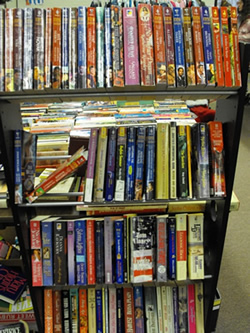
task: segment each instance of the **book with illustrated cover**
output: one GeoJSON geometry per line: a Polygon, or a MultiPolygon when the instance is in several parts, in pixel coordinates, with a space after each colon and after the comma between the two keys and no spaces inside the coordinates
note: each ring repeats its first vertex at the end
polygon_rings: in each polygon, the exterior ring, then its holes
{"type": "Polygon", "coordinates": [[[84,197],[84,201],[86,202],[90,202],[92,201],[94,182],[95,166],[98,137],[98,129],[96,128],[92,128],[91,130],[88,148],[88,159],[86,177],[86,181],[84,197]]]}
{"type": "Polygon", "coordinates": [[[170,158],[170,175],[169,179],[170,185],[170,199],[176,199],[177,197],[177,126],[176,122],[170,122],[170,135],[169,139],[170,145],[169,144],[170,154],[169,152],[170,158]]]}
{"type": "Polygon", "coordinates": [[[176,267],[176,277],[177,281],[186,280],[187,278],[187,214],[176,214],[176,267]]]}
{"type": "Polygon", "coordinates": [[[165,37],[165,45],[166,51],[165,49],[166,59],[167,83],[167,87],[175,87],[176,85],[175,68],[175,55],[174,40],[173,27],[172,8],[170,7],[165,7],[164,5],[163,10],[164,21],[165,37]]]}
{"type": "Polygon", "coordinates": [[[53,246],[54,268],[54,283],[57,285],[63,285],[67,284],[68,281],[67,262],[65,259],[67,255],[67,246],[66,242],[67,236],[67,222],[55,221],[53,224],[53,246]]]}
{"type": "Polygon", "coordinates": [[[87,88],[96,88],[96,8],[94,7],[88,7],[87,10],[87,88]]]}
{"type": "Polygon", "coordinates": [[[125,193],[125,184],[126,166],[127,144],[127,128],[122,126],[118,128],[117,135],[116,156],[116,162],[115,183],[115,196],[114,196],[116,201],[124,201],[125,193]]]}
{"type": "Polygon", "coordinates": [[[29,326],[27,322],[20,320],[20,321],[14,324],[10,324],[4,325],[0,324],[0,333],[11,333],[15,332],[22,333],[29,333],[29,326]]]}
{"type": "Polygon", "coordinates": [[[44,332],[53,332],[53,293],[52,289],[48,288],[47,288],[45,289],[44,290],[44,332]]]}
{"type": "Polygon", "coordinates": [[[55,89],[60,89],[61,87],[61,78],[62,80],[61,73],[61,15],[62,9],[60,8],[53,8],[52,11],[52,88],[55,89]]]}
{"type": "Polygon", "coordinates": [[[5,52],[4,40],[5,30],[5,14],[4,9],[0,9],[0,91],[4,91],[5,89],[5,58],[4,60],[5,52]]]}
{"type": "MultiPolygon", "coordinates": [[[[23,13],[22,9],[18,8],[14,8],[16,9],[13,9],[13,56],[14,78],[14,91],[18,91],[22,90],[23,65],[23,56],[22,52],[19,51],[23,49],[23,13]]],[[[0,83],[0,92],[1,90],[1,81],[0,83]]],[[[0,68],[2,68],[1,63],[0,64],[0,68]]],[[[0,62],[1,60],[1,55],[0,57],[0,62]]]]}
{"type": "Polygon", "coordinates": [[[222,39],[223,59],[224,68],[225,87],[232,87],[232,78],[231,69],[230,48],[229,28],[228,19],[228,7],[221,7],[220,10],[220,15],[221,29],[222,39]]]}
{"type": "Polygon", "coordinates": [[[87,86],[87,41],[86,36],[87,32],[86,27],[86,18],[87,20],[86,7],[84,6],[79,6],[78,9],[78,29],[77,33],[78,41],[78,87],[79,89],[86,88],[87,86]]]}
{"type": "Polygon", "coordinates": [[[52,74],[51,70],[52,62],[52,8],[46,8],[45,11],[45,44],[44,69],[44,87],[46,88],[50,88],[52,83],[52,74]]]}
{"type": "Polygon", "coordinates": [[[10,92],[14,91],[14,66],[13,49],[14,51],[13,44],[13,9],[9,8],[6,8],[5,11],[5,49],[4,47],[5,53],[5,57],[4,55],[5,63],[5,90],[6,92],[10,92]]]}
{"type": "Polygon", "coordinates": [[[181,286],[178,286],[178,317],[179,327],[179,331],[183,333],[187,333],[189,332],[188,327],[188,299],[187,286],[183,285],[184,286],[179,285],[181,286]]]}
{"type": "Polygon", "coordinates": [[[72,258],[75,258],[75,225],[74,221],[67,221],[67,244],[68,264],[67,266],[68,270],[68,284],[71,285],[75,285],[75,260],[72,260],[72,258]]]}
{"type": "Polygon", "coordinates": [[[69,87],[69,8],[62,8],[62,35],[61,40],[62,46],[61,44],[62,52],[62,89],[68,89],[69,87]]]}
{"type": "Polygon", "coordinates": [[[168,277],[169,279],[174,280],[176,279],[176,218],[173,216],[169,216],[171,217],[168,217],[167,229],[168,239],[168,277]]]}
{"type": "Polygon", "coordinates": [[[79,289],[79,329],[79,333],[87,333],[88,331],[88,310],[87,293],[87,289],[79,289]]]}
{"type": "Polygon", "coordinates": [[[157,129],[156,162],[156,199],[169,199],[169,123],[157,123],[157,129]]]}
{"type": "Polygon", "coordinates": [[[69,89],[75,89],[77,88],[78,78],[78,61],[77,57],[78,53],[78,40],[77,33],[78,25],[77,27],[78,19],[78,9],[76,8],[69,8],[69,89]]]}
{"type": "Polygon", "coordinates": [[[195,306],[195,286],[194,284],[190,284],[187,286],[188,302],[188,332],[191,333],[196,333],[196,325],[195,306]]]}
{"type": "Polygon", "coordinates": [[[96,7],[96,38],[97,58],[96,64],[97,76],[97,87],[103,88],[104,86],[104,56],[103,58],[104,50],[104,11],[103,7],[96,7]]]}
{"type": "Polygon", "coordinates": [[[62,289],[61,294],[62,302],[61,300],[62,310],[62,318],[63,332],[70,332],[70,302],[69,289],[65,290],[63,290],[62,289]]]}
{"type": "Polygon", "coordinates": [[[230,42],[231,64],[231,68],[233,72],[232,74],[233,79],[234,77],[233,86],[240,87],[241,85],[241,74],[240,57],[239,44],[238,29],[238,25],[237,8],[235,7],[231,7],[230,16],[230,26],[229,24],[230,32],[230,42]]]}
{"type": "Polygon", "coordinates": [[[90,218],[86,220],[86,229],[87,249],[87,271],[88,285],[95,284],[96,282],[96,274],[95,255],[95,220],[90,218]]]}
{"type": "Polygon", "coordinates": [[[86,220],[84,219],[80,219],[75,221],[75,250],[76,260],[75,258],[76,264],[76,284],[79,285],[86,285],[87,283],[87,260],[86,239],[86,220]]]}
{"type": "Polygon", "coordinates": [[[196,85],[195,69],[194,56],[194,49],[192,33],[191,19],[191,15],[190,8],[187,7],[182,9],[183,13],[183,34],[184,38],[185,54],[186,63],[187,81],[187,86],[192,86],[196,85]]]}
{"type": "Polygon", "coordinates": [[[122,219],[118,220],[115,220],[114,223],[115,244],[115,258],[116,264],[115,262],[116,268],[115,266],[116,276],[116,282],[119,283],[123,283],[124,281],[124,276],[123,257],[124,248],[123,243],[123,230],[124,220],[122,219]]]}
{"type": "Polygon", "coordinates": [[[58,333],[62,332],[62,304],[61,291],[59,290],[54,290],[52,291],[53,301],[53,333],[58,333]]]}
{"type": "Polygon", "coordinates": [[[158,215],[156,219],[156,242],[157,246],[156,253],[156,281],[159,282],[166,282],[167,280],[167,215],[158,215]]]}
{"type": "Polygon", "coordinates": [[[116,137],[117,131],[115,127],[112,127],[108,129],[108,143],[106,173],[105,196],[105,200],[108,201],[112,201],[114,197],[115,179],[115,170],[116,150],[116,137]]]}
{"type": "Polygon", "coordinates": [[[45,53],[44,46],[44,30],[45,26],[44,17],[44,10],[41,8],[35,8],[33,14],[34,12],[34,48],[33,52],[34,56],[33,67],[33,72],[34,78],[33,76],[34,84],[34,89],[43,90],[44,88],[44,51],[45,53]]]}
{"type": "Polygon", "coordinates": [[[125,200],[133,200],[134,198],[134,194],[135,174],[135,166],[136,138],[136,128],[134,127],[129,127],[127,131],[127,152],[126,173],[126,183],[125,196],[125,200]]]}
{"type": "Polygon", "coordinates": [[[105,85],[108,89],[109,88],[113,86],[113,71],[112,50],[112,43],[111,22],[111,8],[106,6],[105,5],[104,12],[104,22],[105,26],[104,33],[104,49],[105,55],[104,59],[105,63],[105,85]]]}
{"type": "Polygon", "coordinates": [[[186,126],[184,125],[178,125],[177,128],[177,148],[178,152],[177,167],[178,171],[177,194],[179,198],[187,198],[189,194],[188,189],[188,172],[187,151],[187,137],[186,126]]]}
{"type": "Polygon", "coordinates": [[[153,287],[145,286],[144,289],[145,308],[145,312],[146,326],[147,332],[154,333],[152,332],[159,333],[158,324],[157,304],[156,289],[157,288],[153,287]]]}
{"type": "Polygon", "coordinates": [[[155,197],[155,166],[156,144],[156,127],[154,126],[150,126],[146,128],[146,132],[145,157],[145,180],[146,200],[153,200],[155,197]]]}
{"type": "Polygon", "coordinates": [[[144,333],[145,331],[145,324],[144,319],[145,321],[144,308],[143,288],[143,287],[138,285],[133,287],[134,291],[134,303],[135,323],[135,329],[136,333],[144,333]]]}
{"type": "Polygon", "coordinates": [[[78,289],[74,288],[70,288],[69,290],[70,302],[70,324],[71,332],[74,333],[78,333],[78,329],[79,313],[79,300],[78,289]]]}
{"type": "Polygon", "coordinates": [[[141,201],[143,197],[144,179],[144,167],[145,151],[146,131],[146,127],[141,126],[137,128],[136,149],[135,175],[134,198],[135,200],[139,200],[141,201]]]}

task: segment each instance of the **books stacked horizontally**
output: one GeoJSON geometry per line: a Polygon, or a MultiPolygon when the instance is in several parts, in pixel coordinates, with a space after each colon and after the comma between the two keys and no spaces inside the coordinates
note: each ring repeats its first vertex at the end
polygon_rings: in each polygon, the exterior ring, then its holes
{"type": "Polygon", "coordinates": [[[88,7],[81,6],[72,8],[50,8],[0,9],[0,35],[6,38],[1,38],[0,51],[0,66],[1,70],[0,91],[10,92],[30,89],[43,90],[48,88],[57,89],[107,88],[139,85],[144,86],[184,87],[197,86],[241,87],[241,78],[236,7],[211,7],[171,8],[157,4],[139,3],[137,7],[123,7],[113,4],[102,7],[98,6],[88,7]]]}
{"type": "Polygon", "coordinates": [[[204,332],[204,304],[203,285],[199,282],[185,286],[147,286],[96,288],[81,289],[75,288],[71,288],[67,290],[53,290],[47,287],[44,291],[44,322],[45,332],[52,332],[55,326],[62,331],[72,328],[82,330],[85,332],[101,332],[105,329],[106,332],[161,332],[164,328],[164,332],[204,332]]]}

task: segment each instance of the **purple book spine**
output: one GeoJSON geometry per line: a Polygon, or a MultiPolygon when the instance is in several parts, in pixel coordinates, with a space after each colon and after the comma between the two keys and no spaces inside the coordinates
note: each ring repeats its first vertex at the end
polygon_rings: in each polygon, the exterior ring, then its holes
{"type": "Polygon", "coordinates": [[[137,20],[136,9],[135,7],[129,8],[125,7],[123,10],[123,16],[124,38],[124,52],[125,74],[125,85],[140,85],[139,70],[139,62],[138,39],[138,33],[137,20]]]}
{"type": "Polygon", "coordinates": [[[111,11],[110,7],[105,7],[104,12],[104,21],[105,27],[104,32],[105,30],[104,36],[105,62],[105,79],[106,87],[109,88],[113,86],[113,70],[112,53],[111,34],[111,11]]]}
{"type": "Polygon", "coordinates": [[[86,221],[84,220],[78,220],[80,221],[75,221],[75,236],[76,266],[76,281],[78,285],[86,285],[87,283],[87,277],[86,246],[86,221]]]}
{"type": "Polygon", "coordinates": [[[113,282],[113,263],[112,261],[113,253],[112,253],[114,245],[114,220],[110,217],[105,217],[104,220],[104,251],[105,261],[105,284],[112,284],[113,282]]]}
{"type": "Polygon", "coordinates": [[[75,262],[74,257],[75,259],[74,240],[74,221],[68,221],[67,224],[67,237],[68,255],[68,284],[70,285],[74,285],[75,283],[75,262]]]}
{"type": "Polygon", "coordinates": [[[136,333],[144,333],[145,331],[144,326],[145,328],[144,321],[144,308],[143,291],[142,286],[135,286],[134,289],[134,302],[135,312],[141,314],[138,316],[136,316],[135,321],[135,329],[136,333]]]}
{"type": "Polygon", "coordinates": [[[108,148],[107,160],[106,177],[105,199],[107,201],[112,201],[114,196],[115,175],[115,166],[116,146],[116,129],[117,128],[113,127],[109,129],[108,148]]]}

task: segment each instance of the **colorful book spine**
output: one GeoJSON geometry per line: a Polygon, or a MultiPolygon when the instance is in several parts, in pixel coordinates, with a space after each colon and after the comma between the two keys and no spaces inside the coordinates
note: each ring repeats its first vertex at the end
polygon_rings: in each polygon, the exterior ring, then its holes
{"type": "Polygon", "coordinates": [[[45,11],[45,44],[44,73],[44,87],[46,88],[50,88],[52,83],[52,74],[51,70],[52,62],[52,9],[50,8],[46,8],[45,11]]]}
{"type": "Polygon", "coordinates": [[[54,263],[53,252],[53,224],[54,218],[50,219],[49,219],[42,221],[41,221],[42,243],[42,260],[43,282],[43,286],[52,286],[54,281],[53,276],[53,267],[54,263]]]}
{"type": "Polygon", "coordinates": [[[138,37],[137,16],[136,7],[123,7],[123,18],[124,40],[124,57],[125,81],[125,85],[140,85],[139,64],[139,58],[138,37]]]}
{"type": "Polygon", "coordinates": [[[5,14],[4,9],[0,9],[0,91],[4,91],[5,89],[5,57],[4,59],[5,53],[4,39],[5,33],[5,14]]]}
{"type": "Polygon", "coordinates": [[[153,332],[157,333],[159,332],[158,328],[158,324],[157,305],[156,291],[155,287],[144,286],[144,290],[145,306],[146,326],[147,332],[153,332]]]}
{"type": "Polygon", "coordinates": [[[113,70],[113,86],[122,87],[124,87],[124,61],[123,38],[123,30],[122,13],[122,9],[120,6],[116,5],[111,5],[111,24],[112,44],[112,48],[113,70]]]}
{"type": "Polygon", "coordinates": [[[105,274],[104,269],[104,220],[102,219],[96,219],[95,232],[95,249],[96,277],[96,283],[99,284],[103,284],[104,282],[104,278],[105,274]]]}
{"type": "Polygon", "coordinates": [[[75,89],[77,88],[78,74],[78,61],[77,57],[78,51],[78,47],[77,40],[78,42],[77,32],[78,26],[77,28],[78,18],[78,12],[77,8],[69,8],[69,89],[75,89]]]}
{"type": "Polygon", "coordinates": [[[79,329],[79,333],[88,333],[88,310],[87,293],[87,289],[79,289],[79,329]]]}
{"type": "Polygon", "coordinates": [[[123,288],[119,287],[117,288],[116,289],[116,296],[117,302],[116,300],[117,310],[117,333],[121,333],[124,332],[124,324],[125,326],[124,317],[124,310],[123,293],[123,288]]]}
{"type": "Polygon", "coordinates": [[[168,232],[168,275],[169,279],[173,280],[176,279],[176,218],[171,216],[171,217],[168,218],[167,228],[168,232]]]}
{"type": "Polygon", "coordinates": [[[169,123],[157,123],[157,134],[156,157],[156,199],[169,199],[169,123]]]}
{"type": "Polygon", "coordinates": [[[103,333],[103,320],[102,315],[103,317],[102,304],[102,291],[101,289],[97,289],[96,292],[96,332],[99,333],[103,333]]]}
{"type": "Polygon", "coordinates": [[[176,277],[177,281],[186,280],[187,278],[187,214],[176,214],[176,277]]]}
{"type": "Polygon", "coordinates": [[[24,25],[23,30],[23,45],[25,45],[23,52],[23,89],[33,89],[33,9],[31,8],[26,8],[22,11],[24,11],[24,15],[23,22],[24,25]]]}
{"type": "Polygon", "coordinates": [[[132,287],[125,287],[123,288],[123,292],[124,298],[123,296],[124,304],[124,314],[125,332],[128,333],[134,333],[136,332],[135,327],[135,318],[134,299],[134,292],[132,287]]]}
{"type": "Polygon", "coordinates": [[[68,89],[69,87],[69,8],[62,8],[62,46],[61,44],[62,50],[62,89],[68,89]]]}
{"type": "Polygon", "coordinates": [[[78,315],[79,308],[78,289],[74,288],[70,288],[69,292],[70,300],[70,322],[71,332],[74,333],[78,333],[78,323],[79,313],[78,315]]]}
{"type": "MultiPolygon", "coordinates": [[[[13,58],[14,76],[14,91],[18,91],[22,90],[23,65],[23,61],[22,52],[19,51],[23,49],[23,13],[22,9],[16,7],[13,11],[13,54],[14,60],[13,58]]],[[[3,61],[1,66],[1,55],[0,57],[0,68],[2,68],[3,63],[3,61]]],[[[1,87],[1,81],[0,83],[0,91],[4,90],[1,87]]],[[[3,22],[3,16],[2,19],[0,17],[0,22],[3,22]]],[[[1,16],[2,15],[2,11],[1,10],[0,15],[1,16]]],[[[1,74],[1,80],[3,76],[1,74]]]]}
{"type": "Polygon", "coordinates": [[[115,166],[116,146],[116,129],[117,128],[113,127],[108,130],[108,147],[107,158],[106,175],[105,196],[105,200],[108,201],[112,201],[114,197],[115,177],[115,166]]]}
{"type": "Polygon", "coordinates": [[[178,157],[177,161],[178,175],[178,189],[177,194],[178,192],[178,197],[183,198],[187,198],[188,196],[188,177],[187,150],[187,139],[186,126],[184,125],[178,125],[177,128],[177,139],[178,157]]]}
{"type": "Polygon", "coordinates": [[[200,12],[200,8],[198,7],[193,7],[191,8],[192,18],[192,22],[193,42],[195,46],[194,49],[195,66],[196,80],[198,86],[202,86],[206,84],[205,68],[204,55],[203,47],[202,34],[201,23],[200,12]]]}
{"type": "Polygon", "coordinates": [[[62,9],[60,8],[53,8],[52,11],[52,88],[55,89],[60,89],[61,87],[61,34],[61,15],[62,9]]]}
{"type": "Polygon", "coordinates": [[[59,290],[54,290],[52,291],[53,297],[53,331],[54,333],[58,333],[62,332],[62,327],[63,329],[62,322],[62,306],[61,291],[59,290]]]}
{"type": "Polygon", "coordinates": [[[87,88],[96,88],[96,8],[94,7],[88,7],[87,10],[87,88]]]}
{"type": "Polygon", "coordinates": [[[99,131],[96,159],[95,171],[94,186],[94,202],[102,202],[104,197],[105,181],[105,170],[106,162],[107,148],[108,134],[108,130],[106,127],[102,127],[99,131]]]}
{"type": "Polygon", "coordinates": [[[176,82],[176,86],[179,87],[185,87],[186,85],[186,73],[185,64],[184,49],[183,32],[182,13],[181,8],[177,7],[173,7],[173,26],[175,46],[175,50],[176,82]]]}
{"type": "Polygon", "coordinates": [[[202,27],[203,41],[204,53],[205,67],[206,81],[208,86],[215,86],[216,79],[215,75],[214,64],[214,53],[212,40],[212,36],[211,23],[209,9],[208,7],[204,6],[205,7],[201,7],[201,21],[202,27]]]}
{"type": "Polygon", "coordinates": [[[136,141],[136,128],[134,127],[129,127],[127,131],[127,152],[126,173],[126,181],[125,200],[129,201],[134,199],[134,194],[135,174],[135,161],[136,141]]]}
{"type": "Polygon", "coordinates": [[[86,285],[87,283],[87,260],[86,239],[86,220],[82,219],[83,220],[76,220],[75,223],[75,244],[76,266],[76,284],[81,285],[86,285]]]}
{"type": "Polygon", "coordinates": [[[233,66],[231,66],[232,70],[234,69],[234,72],[232,74],[232,78],[234,74],[234,80],[233,85],[237,87],[241,87],[241,72],[240,57],[239,46],[238,27],[237,8],[235,7],[231,7],[230,16],[231,20],[230,21],[230,31],[231,49],[231,53],[233,62],[233,66]]]}
{"type": "Polygon", "coordinates": [[[155,66],[156,80],[156,84],[161,84],[166,85],[167,82],[166,63],[165,45],[164,38],[164,31],[163,12],[163,8],[162,6],[157,4],[152,6],[153,26],[154,51],[155,66]]]}
{"type": "Polygon", "coordinates": [[[155,86],[155,79],[154,56],[153,36],[152,19],[152,13],[150,4],[138,4],[138,26],[139,46],[140,64],[141,86],[155,86]]]}
{"type": "Polygon", "coordinates": [[[196,332],[199,333],[203,333],[205,332],[204,327],[205,327],[204,322],[204,299],[203,282],[196,282],[195,285],[195,310],[196,328],[196,332]]]}
{"type": "Polygon", "coordinates": [[[79,6],[78,9],[78,62],[78,88],[81,89],[85,89],[87,86],[87,38],[86,33],[87,35],[86,26],[87,15],[86,12],[86,7],[84,6],[79,6]]]}
{"type": "Polygon", "coordinates": [[[191,126],[187,125],[186,125],[187,143],[187,157],[188,175],[188,196],[189,198],[193,198],[192,178],[192,145],[191,130],[191,126]]]}
{"type": "Polygon", "coordinates": [[[127,131],[126,127],[123,127],[123,126],[118,128],[117,135],[116,157],[116,161],[115,186],[115,200],[118,201],[124,201],[125,193],[125,184],[126,166],[126,162],[127,140],[127,131]]]}
{"type": "Polygon", "coordinates": [[[188,301],[187,286],[183,285],[184,286],[179,285],[181,286],[178,286],[178,305],[179,303],[178,311],[178,315],[179,329],[180,327],[183,333],[187,333],[189,332],[188,327],[188,301]]]}
{"type": "Polygon", "coordinates": [[[103,7],[96,7],[96,32],[97,62],[96,66],[97,68],[97,87],[102,88],[104,87],[104,59],[103,55],[104,53],[104,11],[103,7]]]}
{"type": "Polygon", "coordinates": [[[92,197],[94,181],[95,166],[96,154],[97,146],[98,134],[98,130],[97,128],[93,128],[92,127],[89,141],[88,154],[88,161],[86,177],[86,182],[84,200],[86,202],[90,202],[92,201],[92,197]]]}
{"type": "Polygon", "coordinates": [[[74,221],[67,221],[67,243],[68,263],[68,284],[71,285],[75,285],[75,260],[72,260],[72,258],[75,258],[75,232],[74,221]]]}
{"type": "Polygon", "coordinates": [[[66,239],[67,236],[66,231],[67,231],[65,222],[61,222],[57,221],[53,224],[54,229],[53,230],[53,246],[54,268],[54,283],[57,285],[63,285],[67,284],[67,280],[68,275],[67,268],[67,263],[65,259],[67,254],[66,239]]]}
{"type": "Polygon", "coordinates": [[[135,332],[138,333],[144,333],[145,331],[145,327],[144,308],[143,289],[143,287],[141,286],[134,286],[134,303],[135,321],[135,332]]]}
{"type": "Polygon", "coordinates": [[[109,7],[105,7],[104,10],[104,22],[105,26],[104,39],[105,43],[104,47],[105,57],[105,85],[108,89],[109,88],[113,86],[113,72],[112,51],[112,46],[111,19],[111,8],[109,7]]]}
{"type": "Polygon", "coordinates": [[[95,284],[96,280],[95,263],[95,220],[93,219],[87,219],[86,224],[86,236],[88,241],[87,242],[87,272],[88,284],[90,285],[95,284]]]}
{"type": "Polygon", "coordinates": [[[177,197],[177,127],[176,122],[171,122],[170,125],[170,136],[169,140],[170,144],[170,175],[169,179],[170,185],[170,199],[176,199],[177,197]]]}
{"type": "Polygon", "coordinates": [[[116,220],[114,223],[115,244],[115,250],[116,270],[116,282],[118,283],[122,283],[124,282],[123,265],[123,250],[124,252],[123,243],[123,226],[124,222],[123,219],[121,220],[116,220]]]}
{"type": "Polygon", "coordinates": [[[222,50],[221,31],[220,26],[221,26],[220,22],[219,9],[218,7],[212,7],[211,10],[211,16],[212,24],[211,22],[212,27],[213,43],[214,52],[215,66],[216,74],[215,74],[217,86],[222,87],[224,86],[224,76],[223,61],[222,50]]]}
{"type": "Polygon", "coordinates": [[[196,333],[196,327],[195,308],[195,288],[194,284],[190,284],[187,286],[188,300],[188,332],[191,333],[196,333]]]}
{"type": "Polygon", "coordinates": [[[163,11],[164,20],[165,36],[165,46],[166,50],[165,51],[166,57],[167,77],[167,87],[174,87],[176,86],[175,67],[175,55],[174,44],[173,23],[172,12],[172,8],[163,6],[163,11]]]}
{"type": "Polygon", "coordinates": [[[69,290],[63,290],[61,291],[62,303],[62,318],[63,332],[70,332],[70,303],[69,290]]]}
{"type": "Polygon", "coordinates": [[[156,259],[156,281],[159,282],[166,282],[167,280],[167,216],[157,216],[156,221],[156,242],[157,246],[156,259]]]}
{"type": "Polygon", "coordinates": [[[9,8],[6,8],[5,11],[5,58],[5,90],[6,92],[10,92],[14,91],[14,57],[13,50],[14,52],[13,41],[13,9],[9,8]]]}
{"type": "Polygon", "coordinates": [[[46,288],[45,290],[44,288],[44,332],[47,333],[53,332],[53,294],[52,289],[50,289],[46,288]]]}
{"type": "Polygon", "coordinates": [[[116,288],[112,287],[110,288],[109,289],[109,332],[117,332],[117,305],[116,292],[116,288]]]}
{"type": "Polygon", "coordinates": [[[33,12],[34,16],[34,48],[33,53],[34,59],[33,63],[34,85],[34,89],[43,90],[44,88],[44,30],[45,26],[44,17],[44,10],[41,8],[35,8],[33,12]]]}
{"type": "Polygon", "coordinates": [[[150,126],[146,128],[146,144],[145,148],[146,152],[145,160],[146,164],[145,177],[146,197],[146,200],[153,200],[155,197],[155,166],[156,144],[156,127],[154,126],[150,126]]]}
{"type": "Polygon", "coordinates": [[[187,81],[187,86],[192,86],[196,85],[195,69],[194,56],[194,52],[192,32],[191,19],[191,15],[190,8],[187,7],[182,9],[183,13],[183,34],[184,38],[185,54],[186,63],[187,81]]]}
{"type": "Polygon", "coordinates": [[[146,128],[141,126],[137,128],[137,133],[136,152],[136,156],[135,177],[135,186],[134,191],[135,191],[134,195],[134,199],[136,200],[140,200],[141,201],[143,196],[143,192],[144,172],[144,168],[145,150],[146,132],[146,128]]]}
{"type": "Polygon", "coordinates": [[[114,218],[106,216],[105,218],[104,216],[104,252],[105,260],[104,258],[105,266],[105,284],[112,284],[113,282],[113,277],[114,273],[112,259],[113,261],[114,245],[115,247],[114,240],[114,218]]]}
{"type": "Polygon", "coordinates": [[[225,87],[232,87],[231,63],[230,54],[230,43],[229,34],[228,13],[228,7],[221,7],[220,9],[221,29],[222,36],[223,54],[224,71],[225,79],[225,87]]]}
{"type": "Polygon", "coordinates": [[[22,179],[22,130],[15,130],[14,133],[14,171],[15,179],[14,177],[15,185],[15,204],[19,204],[23,202],[23,198],[22,179]]]}

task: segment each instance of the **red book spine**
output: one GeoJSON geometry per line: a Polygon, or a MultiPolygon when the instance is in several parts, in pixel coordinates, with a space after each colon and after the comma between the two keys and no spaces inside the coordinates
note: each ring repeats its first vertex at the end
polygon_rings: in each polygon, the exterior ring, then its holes
{"type": "Polygon", "coordinates": [[[95,264],[95,220],[88,219],[87,222],[86,230],[87,234],[87,259],[87,266],[88,284],[90,284],[91,285],[96,283],[95,264]]]}
{"type": "Polygon", "coordinates": [[[92,7],[88,7],[87,10],[87,88],[96,88],[96,8],[92,7]]]}
{"type": "Polygon", "coordinates": [[[32,285],[35,286],[41,286],[43,285],[42,272],[42,258],[41,251],[42,245],[41,240],[40,221],[38,220],[31,220],[30,223],[30,238],[31,246],[30,246],[32,254],[31,258],[32,272],[32,285]]]}
{"type": "Polygon", "coordinates": [[[53,293],[53,333],[58,333],[62,332],[62,314],[61,295],[61,291],[59,290],[54,290],[53,293]]]}
{"type": "Polygon", "coordinates": [[[87,289],[79,289],[79,332],[82,333],[88,333],[88,315],[87,296],[87,289]]]}
{"type": "Polygon", "coordinates": [[[134,299],[133,288],[131,287],[124,287],[123,291],[124,293],[124,311],[125,333],[134,333],[135,331],[135,322],[134,303],[134,299]]]}
{"type": "Polygon", "coordinates": [[[195,307],[195,288],[194,284],[189,284],[187,288],[188,290],[188,332],[191,333],[196,333],[196,326],[195,307]]]}
{"type": "Polygon", "coordinates": [[[52,11],[52,88],[56,89],[60,89],[61,87],[61,8],[53,8],[52,11]]]}
{"type": "Polygon", "coordinates": [[[44,87],[46,88],[50,88],[51,86],[51,73],[52,53],[52,11],[51,7],[46,9],[45,20],[45,56],[44,63],[45,67],[44,68],[44,87]]]}
{"type": "Polygon", "coordinates": [[[221,27],[222,31],[223,51],[224,64],[225,82],[225,86],[228,87],[232,87],[231,65],[230,60],[230,46],[229,35],[228,16],[227,7],[221,7],[221,13],[220,11],[221,17],[221,27]]]}
{"type": "Polygon", "coordinates": [[[53,294],[52,289],[44,289],[44,333],[53,333],[53,294]]]}
{"type": "Polygon", "coordinates": [[[241,85],[241,75],[240,56],[239,48],[238,29],[237,9],[236,7],[231,7],[231,32],[232,46],[232,50],[234,54],[234,67],[235,85],[236,87],[240,87],[241,85]]]}

